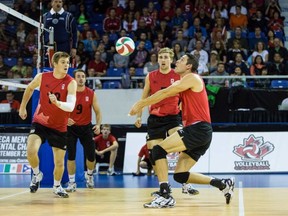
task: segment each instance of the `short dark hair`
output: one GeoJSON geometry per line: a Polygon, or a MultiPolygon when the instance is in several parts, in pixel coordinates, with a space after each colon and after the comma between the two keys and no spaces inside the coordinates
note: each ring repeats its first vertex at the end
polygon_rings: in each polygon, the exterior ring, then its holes
{"type": "Polygon", "coordinates": [[[75,69],[73,72],[73,74],[74,78],[77,72],[81,72],[85,74],[85,78],[86,76],[86,74],[84,70],[80,69],[75,69]]]}
{"type": "Polygon", "coordinates": [[[188,56],[187,60],[187,64],[192,64],[192,68],[191,71],[193,72],[197,71],[199,63],[198,64],[198,59],[193,55],[189,53],[186,53],[187,58],[188,56]]]}

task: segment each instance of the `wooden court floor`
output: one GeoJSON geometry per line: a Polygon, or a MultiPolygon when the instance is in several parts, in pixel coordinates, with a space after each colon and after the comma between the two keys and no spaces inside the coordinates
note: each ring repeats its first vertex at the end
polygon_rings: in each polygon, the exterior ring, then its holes
{"type": "Polygon", "coordinates": [[[234,196],[230,205],[226,205],[224,197],[222,193],[216,189],[210,187],[208,188],[200,188],[200,194],[196,196],[189,196],[181,193],[180,188],[173,189],[173,195],[177,202],[175,208],[163,209],[147,209],[143,208],[143,204],[151,200],[150,194],[156,188],[96,188],[94,189],[80,188],[74,193],[70,194],[69,198],[65,199],[54,196],[51,188],[40,188],[35,194],[31,194],[27,188],[0,188],[0,215],[7,216],[21,215],[30,216],[35,215],[39,216],[64,215],[74,216],[99,215],[114,215],[118,216],[139,215],[143,215],[170,216],[175,215],[180,216],[184,215],[207,216],[238,216],[261,216],[265,215],[269,216],[288,215],[288,188],[235,188],[234,196]]]}

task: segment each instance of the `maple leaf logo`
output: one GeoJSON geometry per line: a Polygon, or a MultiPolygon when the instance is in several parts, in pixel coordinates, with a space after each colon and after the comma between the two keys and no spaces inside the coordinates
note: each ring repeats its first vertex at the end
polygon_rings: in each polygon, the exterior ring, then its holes
{"type": "Polygon", "coordinates": [[[239,146],[234,146],[234,148],[233,152],[244,160],[263,160],[263,157],[272,152],[274,149],[275,148],[273,144],[269,142],[264,142],[264,141],[263,137],[258,137],[256,138],[252,133],[247,139],[246,137],[243,141],[243,144],[237,145],[239,146]]]}

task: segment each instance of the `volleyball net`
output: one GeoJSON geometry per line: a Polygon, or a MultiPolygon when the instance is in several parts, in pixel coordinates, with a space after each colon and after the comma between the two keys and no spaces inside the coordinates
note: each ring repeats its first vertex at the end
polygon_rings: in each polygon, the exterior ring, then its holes
{"type": "Polygon", "coordinates": [[[4,64],[13,70],[7,73],[7,81],[0,80],[0,85],[8,85],[20,88],[26,87],[26,85],[22,84],[26,77],[25,74],[30,72],[18,71],[16,66],[20,65],[19,68],[23,65],[29,67],[36,68],[38,73],[44,69],[45,61],[50,57],[45,54],[49,54],[49,50],[53,50],[54,46],[54,32],[53,28],[45,29],[42,21],[43,14],[42,1],[40,1],[39,5],[31,5],[31,8],[35,7],[39,13],[28,14],[23,14],[17,11],[18,8],[13,9],[12,7],[16,7],[13,1],[1,1],[0,6],[0,54],[2,57],[4,64]],[[49,36],[49,44],[44,44],[44,33],[47,32],[49,36]],[[12,82],[8,79],[16,79],[14,78],[20,79],[20,83],[12,82]]]}

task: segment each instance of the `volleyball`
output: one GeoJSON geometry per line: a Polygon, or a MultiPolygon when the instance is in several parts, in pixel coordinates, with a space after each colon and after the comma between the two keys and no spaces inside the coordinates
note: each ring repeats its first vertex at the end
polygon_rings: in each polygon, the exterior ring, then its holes
{"type": "Polygon", "coordinates": [[[116,43],[116,50],[120,55],[124,56],[128,56],[133,53],[133,52],[135,48],[135,44],[133,40],[129,37],[122,37],[118,39],[116,43]]]}

